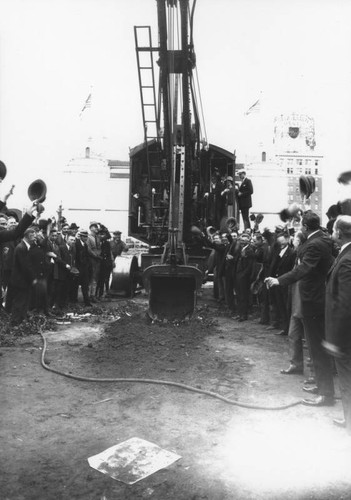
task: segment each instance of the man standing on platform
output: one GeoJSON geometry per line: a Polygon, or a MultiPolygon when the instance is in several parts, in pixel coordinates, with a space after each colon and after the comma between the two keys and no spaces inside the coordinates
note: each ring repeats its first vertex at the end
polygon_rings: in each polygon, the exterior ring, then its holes
{"type": "Polygon", "coordinates": [[[249,210],[252,206],[252,202],[253,186],[251,180],[246,177],[246,172],[244,169],[240,169],[238,172],[241,182],[240,186],[236,190],[237,195],[238,199],[238,205],[243,221],[244,225],[244,229],[250,228],[249,210]]]}

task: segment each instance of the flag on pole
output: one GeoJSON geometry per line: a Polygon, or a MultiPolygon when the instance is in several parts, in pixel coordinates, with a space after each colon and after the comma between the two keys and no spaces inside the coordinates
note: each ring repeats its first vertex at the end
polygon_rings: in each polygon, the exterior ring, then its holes
{"type": "Polygon", "coordinates": [[[258,99],[245,113],[245,115],[250,115],[248,114],[259,112],[261,104],[260,99],[258,99]]]}
{"type": "Polygon", "coordinates": [[[92,94],[90,93],[87,98],[81,111],[79,116],[83,115],[82,114],[85,110],[86,109],[91,107],[92,94]]]}

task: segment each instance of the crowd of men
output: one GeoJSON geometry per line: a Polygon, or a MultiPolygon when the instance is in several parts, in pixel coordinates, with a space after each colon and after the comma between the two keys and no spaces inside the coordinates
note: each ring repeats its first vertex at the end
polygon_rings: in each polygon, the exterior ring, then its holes
{"type": "Polygon", "coordinates": [[[67,307],[77,303],[80,289],[85,307],[98,302],[109,293],[110,276],[115,264],[115,258],[128,250],[127,246],[121,239],[121,231],[114,231],[112,235],[104,225],[94,221],[90,223],[89,231],[76,225],[65,222],[59,231],[54,220],[38,218],[36,201],[19,221],[16,213],[7,210],[5,202],[0,202],[0,279],[1,309],[10,316],[11,325],[16,326],[25,321],[29,310],[49,316],[58,316],[63,315],[67,307]]]}
{"type": "Polygon", "coordinates": [[[333,420],[335,424],[346,428],[351,435],[351,215],[339,215],[327,229],[321,227],[319,215],[308,209],[302,215],[298,229],[291,220],[283,226],[277,226],[274,233],[266,229],[260,232],[257,220],[253,229],[247,228],[239,233],[235,218],[228,218],[222,230],[212,230],[208,235],[212,249],[209,271],[214,274],[214,294],[218,301],[225,304],[231,317],[239,322],[246,321],[254,304],[258,304],[260,315],[259,322],[279,335],[288,335],[290,352],[290,363],[287,369],[281,369],[283,375],[302,374],[304,369],[303,346],[307,345],[314,376],[306,380],[303,390],[317,397],[304,399],[303,403],[310,406],[332,406],[335,401],[333,374],[337,368],[345,418],[333,420]]]}
{"type": "MultiPolygon", "coordinates": [[[[259,322],[279,335],[288,336],[290,348],[290,366],[280,372],[285,375],[302,374],[304,369],[303,342],[307,344],[314,374],[314,384],[308,383],[302,388],[309,393],[316,394],[315,398],[303,399],[304,404],[312,406],[332,406],[335,400],[333,374],[337,368],[345,418],[333,422],[351,431],[351,215],[340,215],[325,229],[321,227],[319,216],[310,209],[301,214],[300,222],[296,218],[279,227],[273,232],[267,229],[260,231],[261,216],[251,217],[252,227],[244,209],[244,228],[240,232],[236,219],[232,217],[227,218],[220,231],[210,226],[202,242],[212,249],[208,262],[208,272],[214,275],[214,294],[219,302],[225,304],[231,317],[240,322],[247,321],[254,305],[258,305],[260,315],[259,322]]],[[[20,220],[5,207],[8,194],[0,204],[0,278],[1,306],[10,316],[12,326],[19,325],[27,316],[28,309],[51,316],[63,314],[67,305],[78,303],[78,292],[80,287],[85,306],[91,306],[109,292],[109,281],[116,257],[129,249],[122,240],[120,231],[110,232],[105,226],[94,221],[89,224],[89,231],[74,224],[63,223],[59,231],[53,219],[39,219],[38,204],[35,200],[20,220]]],[[[251,197],[252,185],[246,194],[251,197]]]]}

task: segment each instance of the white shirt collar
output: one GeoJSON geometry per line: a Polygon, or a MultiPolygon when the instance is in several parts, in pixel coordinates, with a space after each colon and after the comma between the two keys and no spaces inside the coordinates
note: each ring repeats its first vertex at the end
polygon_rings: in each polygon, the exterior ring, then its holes
{"type": "Polygon", "coordinates": [[[28,250],[30,249],[30,245],[24,238],[23,241],[25,244],[28,250]]]}
{"type": "Polygon", "coordinates": [[[308,239],[319,231],[319,229],[317,229],[317,230],[308,235],[307,239],[308,239]]]}
{"type": "Polygon", "coordinates": [[[288,248],[288,245],[282,249],[279,254],[280,258],[281,257],[284,255],[288,248]]]}
{"type": "Polygon", "coordinates": [[[340,253],[348,246],[351,244],[351,240],[350,242],[348,242],[342,245],[340,251],[340,253]]]}

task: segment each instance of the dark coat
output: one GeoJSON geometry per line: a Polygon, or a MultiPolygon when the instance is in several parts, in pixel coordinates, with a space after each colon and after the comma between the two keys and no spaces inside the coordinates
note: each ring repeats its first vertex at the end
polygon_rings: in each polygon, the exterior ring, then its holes
{"type": "Polygon", "coordinates": [[[29,251],[23,240],[15,247],[14,255],[14,259],[12,272],[11,277],[11,285],[17,288],[28,289],[32,286],[33,280],[36,278],[32,263],[30,256],[30,248],[29,251]]]}
{"type": "Polygon", "coordinates": [[[253,186],[251,180],[246,177],[242,182],[238,190],[238,203],[239,209],[246,208],[251,208],[252,206],[252,199],[251,195],[253,194],[253,186]]]}
{"type": "Polygon", "coordinates": [[[300,262],[294,269],[278,278],[280,286],[286,286],[300,280],[300,292],[303,317],[319,316],[323,316],[325,307],[325,281],[329,270],[333,262],[332,249],[332,242],[331,238],[323,233],[323,231],[319,230],[311,236],[307,240],[299,249],[300,262]]]}
{"type": "Polygon", "coordinates": [[[69,275],[69,271],[66,267],[67,264],[71,266],[75,266],[75,251],[74,246],[71,251],[69,251],[66,244],[59,246],[59,255],[60,259],[58,261],[58,270],[57,279],[60,280],[65,280],[69,275]]]}
{"type": "Polygon", "coordinates": [[[327,275],[326,294],[326,307],[325,311],[326,327],[326,340],[340,348],[342,352],[351,352],[351,245],[348,245],[340,254],[337,258],[334,264],[327,275]]]}
{"type": "Polygon", "coordinates": [[[79,270],[81,274],[86,274],[90,273],[91,269],[91,263],[88,250],[87,244],[85,242],[82,246],[82,242],[80,240],[76,240],[75,245],[75,254],[76,266],[79,270]]]}
{"type": "Polygon", "coordinates": [[[6,242],[8,241],[15,240],[22,237],[24,232],[31,224],[34,219],[35,218],[31,216],[26,213],[22,218],[18,224],[14,229],[0,231],[0,243],[6,242]]]}
{"type": "Polygon", "coordinates": [[[278,256],[280,252],[276,253],[271,263],[269,271],[269,276],[277,277],[281,276],[286,273],[293,269],[295,262],[296,257],[296,253],[294,249],[288,246],[287,249],[282,257],[278,256]]]}

